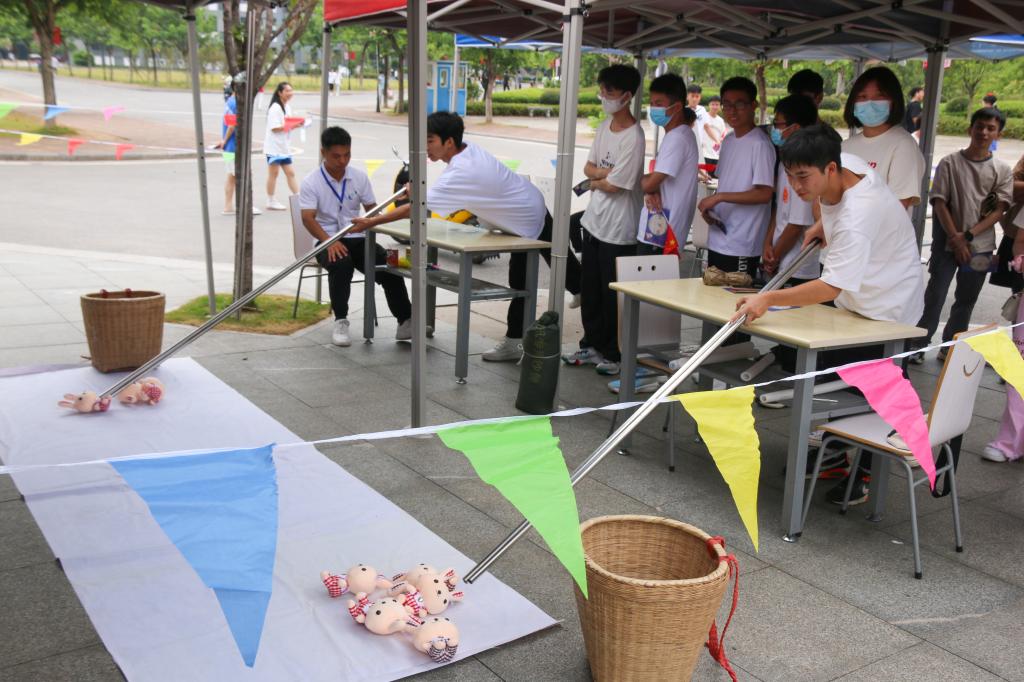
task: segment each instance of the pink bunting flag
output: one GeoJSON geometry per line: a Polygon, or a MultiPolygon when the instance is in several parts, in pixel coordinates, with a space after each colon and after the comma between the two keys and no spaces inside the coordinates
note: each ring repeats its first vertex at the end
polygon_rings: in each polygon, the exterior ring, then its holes
{"type": "Polygon", "coordinates": [[[229,126],[237,126],[237,114],[224,114],[224,125],[229,126]]]}
{"type": "Polygon", "coordinates": [[[67,140],[67,155],[72,156],[78,147],[85,143],[85,140],[75,138],[71,138],[67,140]]]}
{"type": "Polygon", "coordinates": [[[294,129],[304,124],[305,120],[303,117],[286,117],[284,123],[284,128],[285,132],[289,132],[294,129]]]}
{"type": "Polygon", "coordinates": [[[124,153],[130,150],[135,148],[135,145],[126,143],[124,144],[118,144],[115,149],[115,156],[116,160],[122,160],[124,153]]]}
{"type": "Polygon", "coordinates": [[[934,489],[936,475],[934,460],[930,444],[928,429],[922,410],[920,400],[914,388],[891,359],[884,359],[873,362],[863,363],[836,370],[841,379],[863,393],[872,409],[900,435],[928,477],[930,486],[934,489]]]}
{"type": "Polygon", "coordinates": [[[121,112],[125,111],[125,107],[117,105],[113,105],[105,107],[102,111],[105,121],[109,122],[114,115],[121,112]]]}

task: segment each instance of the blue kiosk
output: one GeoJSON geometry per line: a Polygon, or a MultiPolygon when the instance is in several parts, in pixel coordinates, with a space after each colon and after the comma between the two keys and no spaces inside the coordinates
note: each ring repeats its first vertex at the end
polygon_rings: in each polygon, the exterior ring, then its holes
{"type": "MultiPolygon", "coordinates": [[[[428,72],[429,78],[427,85],[426,101],[428,114],[438,111],[450,111],[453,81],[452,76],[455,63],[449,60],[433,62],[428,72]]],[[[455,112],[462,116],[466,116],[466,87],[468,72],[468,66],[461,61],[458,65],[459,76],[456,87],[455,112]]]]}

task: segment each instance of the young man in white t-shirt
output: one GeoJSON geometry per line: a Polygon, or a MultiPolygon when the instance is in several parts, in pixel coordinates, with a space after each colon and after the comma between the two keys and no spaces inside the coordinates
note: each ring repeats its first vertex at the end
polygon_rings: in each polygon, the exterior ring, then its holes
{"type": "Polygon", "coordinates": [[[582,232],[581,314],[584,332],[579,351],[562,357],[570,365],[594,364],[599,374],[618,375],[620,355],[618,344],[618,305],[616,293],[608,287],[616,278],[616,257],[635,255],[637,226],[643,201],[640,183],[645,153],[645,142],[643,130],[631,113],[629,105],[641,84],[640,74],[634,67],[617,63],[601,70],[598,76],[602,106],[608,117],[599,126],[583,172],[590,181],[590,204],[579,218],[582,232]]]}
{"type": "MultiPolygon", "coordinates": [[[[923,311],[924,280],[913,226],[902,205],[885,182],[875,172],[864,166],[859,167],[860,175],[846,167],[841,138],[832,128],[820,124],[798,130],[787,139],[779,151],[791,188],[806,202],[820,201],[822,224],[808,231],[804,240],[823,239],[828,246],[821,278],[796,286],[743,297],[738,300],[736,317],[746,314],[748,324],[765,315],[772,306],[801,306],[832,302],[837,306],[870,319],[914,325],[923,311]]],[[[829,367],[881,356],[882,346],[831,352],[826,360],[829,367]]],[[[853,505],[867,500],[865,472],[871,464],[862,460],[851,498],[853,505]]],[[[842,482],[828,494],[831,502],[841,503],[847,482],[842,482]]]]}
{"type": "Polygon", "coordinates": [[[686,242],[696,205],[698,151],[695,134],[691,128],[684,124],[685,104],[685,82],[676,74],[667,73],[654,79],[649,86],[650,96],[649,118],[652,123],[663,127],[666,132],[658,151],[653,170],[642,177],[641,187],[645,195],[637,235],[638,241],[651,248],[651,253],[677,253],[686,242]],[[673,250],[668,247],[673,243],[677,247],[673,250]]]}
{"type": "MultiPolygon", "coordinates": [[[[377,204],[368,176],[362,170],[350,166],[352,140],[348,132],[336,125],[325,129],[321,136],[322,164],[304,178],[299,193],[302,223],[319,244],[327,240],[350,223],[357,223],[361,207],[368,210],[377,204]]],[[[349,346],[351,342],[347,314],[352,277],[355,269],[364,272],[365,236],[361,232],[366,228],[357,226],[317,256],[317,261],[328,272],[328,288],[335,319],[331,342],[339,346],[349,346]]],[[[403,278],[392,273],[378,272],[375,280],[384,289],[389,309],[398,323],[395,340],[409,340],[411,336],[411,305],[403,278]]],[[[386,261],[386,252],[378,245],[375,252],[376,264],[383,265],[386,261]]]]}
{"type": "MultiPolygon", "coordinates": [[[[755,114],[758,106],[756,85],[747,78],[736,77],[728,79],[722,86],[720,94],[725,118],[734,131],[723,140],[717,170],[718,192],[701,200],[698,206],[709,226],[707,269],[714,275],[714,268],[723,273],[740,273],[739,277],[728,281],[748,286],[757,273],[767,230],[775,181],[775,150],[767,134],[755,125],[755,114]]],[[[714,277],[705,272],[705,281],[713,281],[714,277]]]]}
{"type": "Polygon", "coordinates": [[[720,114],[721,110],[721,97],[715,94],[708,101],[707,113],[703,127],[703,136],[702,153],[704,162],[710,165],[717,165],[720,154],[721,143],[728,132],[728,127],[724,119],[720,114]]]}
{"type": "MultiPolygon", "coordinates": [[[[530,239],[551,241],[552,219],[545,206],[541,191],[481,147],[464,141],[464,122],[458,114],[443,111],[431,114],[427,120],[427,156],[432,161],[442,161],[447,164],[439,179],[428,188],[426,203],[431,212],[445,217],[462,209],[473,213],[483,225],[530,239]]],[[[522,355],[525,303],[523,298],[517,296],[508,303],[506,337],[496,346],[481,355],[485,361],[518,361],[522,355]]],[[[509,287],[519,290],[526,289],[526,253],[516,252],[511,254],[509,269],[509,287]]],[[[410,206],[406,204],[372,219],[358,219],[357,224],[367,227],[409,217],[410,206]]],[[[575,296],[580,290],[580,265],[571,250],[567,258],[566,289],[575,296]]],[[[540,253],[550,265],[550,249],[540,253]]]]}
{"type": "Polygon", "coordinates": [[[687,106],[696,114],[696,121],[694,129],[699,149],[703,147],[705,143],[705,136],[704,127],[707,117],[707,112],[705,108],[701,103],[702,95],[702,87],[696,84],[692,83],[687,88],[687,106]]]}

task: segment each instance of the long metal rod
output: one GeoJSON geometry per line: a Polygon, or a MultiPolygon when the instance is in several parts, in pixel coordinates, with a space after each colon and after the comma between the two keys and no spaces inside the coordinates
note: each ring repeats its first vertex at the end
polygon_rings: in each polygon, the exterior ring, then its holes
{"type": "Polygon", "coordinates": [[[426,384],[426,370],[427,364],[425,339],[427,286],[426,274],[427,252],[426,161],[427,118],[426,114],[427,22],[426,2],[407,0],[407,62],[410,66],[408,87],[409,99],[408,117],[409,127],[410,212],[412,315],[411,391],[410,420],[413,427],[423,426],[427,421],[426,384]]]}
{"type": "MultiPolygon", "coordinates": [[[[150,360],[104,391],[99,397],[112,396],[138,379],[168,358],[189,345],[212,329],[223,320],[229,317],[251,301],[271,288],[348,233],[354,227],[351,223],[265,282],[228,306],[205,323],[164,351],[150,360]]],[[[402,196],[406,191],[402,188],[376,205],[366,213],[366,217],[372,217],[380,213],[389,205],[402,196]]]]}
{"type": "Polygon", "coordinates": [[[203,227],[204,251],[210,315],[216,314],[216,306],[208,196],[208,183],[206,163],[199,76],[198,53],[196,26],[196,17],[191,3],[186,14],[188,45],[197,157],[199,187],[203,227]]]}
{"type": "MultiPolygon", "coordinates": [[[[573,487],[584,478],[609,454],[615,451],[619,444],[667,397],[685,380],[747,320],[744,314],[720,328],[709,340],[646,401],[633,412],[573,473],[570,480],[573,487]]],[[[467,573],[464,580],[471,584],[532,527],[530,522],[525,520],[482,560],[467,573]]],[[[817,240],[805,248],[788,268],[775,276],[761,289],[762,293],[780,288],[816,249],[818,245],[817,240]]]]}
{"type": "MultiPolygon", "coordinates": [[[[329,24],[325,23],[323,29],[322,39],[321,72],[320,115],[320,133],[322,134],[328,125],[328,104],[329,82],[329,72],[332,67],[331,60],[331,38],[332,28],[329,24]]],[[[340,77],[337,84],[339,92],[341,87],[340,77]]]]}

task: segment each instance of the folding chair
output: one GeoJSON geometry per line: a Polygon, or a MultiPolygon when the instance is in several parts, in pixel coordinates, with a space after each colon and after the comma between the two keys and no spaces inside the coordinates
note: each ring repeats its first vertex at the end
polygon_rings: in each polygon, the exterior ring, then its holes
{"type": "MultiPolygon", "coordinates": [[[[962,538],[956,482],[956,462],[950,442],[964,434],[969,428],[973,414],[973,408],[985,365],[985,359],[961,339],[993,329],[989,326],[956,335],[957,341],[946,357],[927,417],[930,444],[933,450],[938,448],[940,455],[936,460],[936,477],[945,472],[948,478],[952,509],[956,552],[962,552],[962,538]]],[[[929,481],[925,475],[915,479],[910,452],[891,444],[889,435],[893,429],[874,411],[825,423],[822,427],[825,436],[816,458],[813,472],[805,497],[803,520],[805,526],[823,455],[830,443],[836,442],[857,448],[851,464],[851,471],[840,513],[846,513],[861,454],[865,450],[874,454],[872,467],[887,466],[890,460],[900,464],[906,473],[914,556],[914,577],[920,579],[922,574],[915,494],[915,488],[929,481]]]]}

